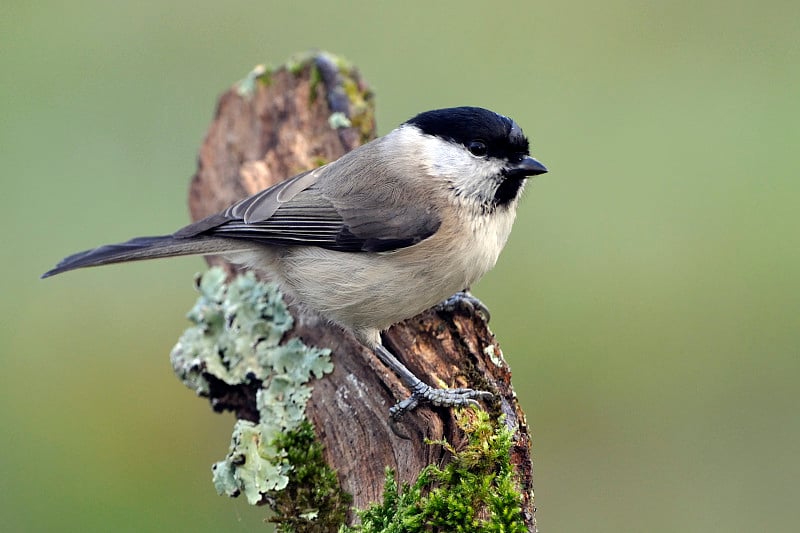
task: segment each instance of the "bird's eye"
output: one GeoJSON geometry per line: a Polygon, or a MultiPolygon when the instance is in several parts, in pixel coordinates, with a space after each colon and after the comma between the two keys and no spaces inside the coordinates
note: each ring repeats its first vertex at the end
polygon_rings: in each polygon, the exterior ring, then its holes
{"type": "Polygon", "coordinates": [[[482,157],[486,155],[488,151],[486,144],[484,142],[477,140],[472,140],[468,146],[468,150],[474,155],[478,157],[482,157]]]}

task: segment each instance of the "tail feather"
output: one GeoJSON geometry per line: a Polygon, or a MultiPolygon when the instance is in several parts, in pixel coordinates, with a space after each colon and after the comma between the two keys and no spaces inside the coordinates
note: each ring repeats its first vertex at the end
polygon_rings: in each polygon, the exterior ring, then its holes
{"type": "Polygon", "coordinates": [[[138,237],[122,243],[107,245],[71,255],[63,259],[52,269],[40,276],[46,278],[64,272],[80,268],[132,261],[186,255],[215,254],[228,251],[239,250],[248,248],[247,243],[233,239],[225,239],[213,237],[197,236],[190,238],[177,238],[171,235],[151,237],[138,237]]]}

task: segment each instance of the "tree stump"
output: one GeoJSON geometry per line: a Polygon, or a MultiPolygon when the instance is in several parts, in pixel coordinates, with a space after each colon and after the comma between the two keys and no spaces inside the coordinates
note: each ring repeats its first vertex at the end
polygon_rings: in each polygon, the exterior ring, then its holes
{"type": "MultiPolygon", "coordinates": [[[[191,183],[189,202],[192,219],[198,220],[286,178],[335,159],[375,136],[372,93],[356,70],[328,53],[313,53],[271,72],[261,67],[220,97],[215,116],[200,151],[197,173],[191,183]]],[[[426,464],[447,462],[449,455],[442,446],[430,445],[425,441],[445,439],[457,446],[464,438],[454,421],[452,410],[424,405],[401,419],[394,428],[389,419],[389,407],[410,394],[400,380],[352,336],[316,317],[304,314],[292,305],[295,324],[293,333],[307,344],[332,349],[334,372],[316,381],[306,412],[324,449],[324,458],[337,472],[341,487],[353,496],[353,507],[362,509],[381,498],[387,465],[396,471],[400,482],[412,482],[426,464]]],[[[482,316],[467,308],[450,313],[431,310],[392,327],[384,336],[384,343],[422,380],[434,386],[467,387],[495,392],[495,399],[483,405],[495,418],[502,414],[514,437],[511,460],[522,501],[522,512],[527,529],[535,532],[530,434],[511,384],[510,372],[497,343],[482,316]]],[[[233,409],[240,418],[252,418],[254,395],[245,391],[228,391],[217,396],[211,395],[216,409],[233,409]]],[[[235,270],[213,256],[208,262],[235,270]]]]}

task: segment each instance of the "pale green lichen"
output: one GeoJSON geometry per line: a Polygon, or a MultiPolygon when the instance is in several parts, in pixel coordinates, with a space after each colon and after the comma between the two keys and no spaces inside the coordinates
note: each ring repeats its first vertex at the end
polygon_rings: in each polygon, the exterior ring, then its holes
{"type": "Polygon", "coordinates": [[[187,317],[195,324],[185,331],[171,353],[173,366],[181,381],[202,396],[210,396],[212,378],[230,386],[258,386],[256,394],[257,423],[241,419],[236,422],[228,455],[214,466],[213,481],[219,493],[235,497],[243,493],[250,504],[262,503],[287,487],[296,466],[287,458],[292,454],[276,442],[306,424],[305,407],[311,393],[310,380],[331,372],[333,368],[329,350],[305,346],[298,338],[291,338],[282,343],[283,336],[292,328],[293,320],[276,286],[258,281],[252,273],[242,274],[227,284],[223,269],[214,268],[198,278],[196,283],[200,296],[187,317]]]}
{"type": "Polygon", "coordinates": [[[513,442],[513,434],[505,425],[503,419],[493,419],[483,410],[464,409],[456,412],[456,421],[467,437],[468,444],[458,451],[446,441],[431,442],[445,447],[453,456],[451,461],[442,468],[434,464],[425,467],[413,484],[398,485],[393,471],[388,470],[384,487],[383,502],[359,513],[362,522],[360,526],[340,529],[340,533],[350,532],[373,533],[419,533],[437,531],[512,533],[522,533],[527,531],[521,511],[521,496],[516,486],[509,453],[513,442]]]}
{"type": "Polygon", "coordinates": [[[504,367],[504,361],[502,355],[502,351],[497,350],[494,345],[490,344],[484,348],[484,354],[488,356],[493,364],[499,367],[504,367]]]}
{"type": "Polygon", "coordinates": [[[255,66],[246,76],[235,85],[237,92],[240,96],[247,97],[251,96],[255,91],[258,80],[268,85],[270,81],[271,70],[264,65],[260,64],[255,66]]]}
{"type": "Polygon", "coordinates": [[[344,113],[340,112],[334,112],[329,116],[328,121],[329,124],[332,129],[336,129],[345,128],[351,127],[351,122],[344,113]]]}
{"type": "Polygon", "coordinates": [[[281,450],[277,450],[272,444],[276,438],[250,421],[238,420],[235,426],[230,450],[226,459],[213,465],[213,483],[218,493],[234,497],[243,493],[251,505],[257,504],[271,491],[281,491],[288,485],[291,466],[284,461],[285,453],[281,450]]]}

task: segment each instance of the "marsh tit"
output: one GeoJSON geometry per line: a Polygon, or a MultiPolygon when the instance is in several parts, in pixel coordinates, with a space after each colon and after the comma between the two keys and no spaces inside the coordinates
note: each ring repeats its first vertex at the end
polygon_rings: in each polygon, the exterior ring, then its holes
{"type": "Polygon", "coordinates": [[[411,317],[470,287],[494,266],[509,235],[526,178],[547,172],[546,167],[529,155],[529,142],[518,125],[511,119],[480,107],[457,107],[420,113],[384,136],[359,147],[332,162],[283,181],[206,218],[165,236],[135,238],[120,244],[107,245],[66,257],[42,278],[78,268],[145,259],[196,254],[218,254],[232,262],[263,271],[305,307],[352,333],[402,379],[413,394],[390,410],[396,418],[422,401],[444,406],[470,405],[490,393],[468,389],[436,389],[422,382],[381,344],[381,332],[394,324],[411,317]]]}

